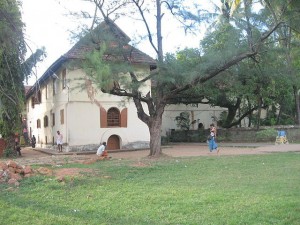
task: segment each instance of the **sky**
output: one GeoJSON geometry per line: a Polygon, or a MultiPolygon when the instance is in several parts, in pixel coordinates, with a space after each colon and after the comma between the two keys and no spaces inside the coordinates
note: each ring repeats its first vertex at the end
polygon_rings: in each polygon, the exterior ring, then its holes
{"type": "MultiPolygon", "coordinates": [[[[74,44],[71,40],[69,31],[75,29],[81,22],[66,14],[67,10],[77,11],[82,9],[87,10],[91,9],[90,6],[86,5],[80,0],[22,0],[22,19],[25,24],[25,38],[29,47],[28,56],[38,48],[45,47],[47,54],[47,58],[34,69],[34,76],[30,79],[26,85],[33,85],[38,77],[39,78],[55,60],[68,51],[74,44]]],[[[185,36],[183,31],[178,28],[178,24],[173,23],[171,19],[166,16],[163,20],[164,42],[165,52],[174,52],[178,49],[182,49],[185,47],[198,47],[199,45],[200,36],[185,36]]],[[[115,22],[132,40],[136,38],[138,34],[142,33],[145,28],[140,26],[137,22],[120,19],[115,22]]],[[[139,49],[153,57],[156,56],[149,46],[149,41],[145,41],[136,46],[139,49]]]]}

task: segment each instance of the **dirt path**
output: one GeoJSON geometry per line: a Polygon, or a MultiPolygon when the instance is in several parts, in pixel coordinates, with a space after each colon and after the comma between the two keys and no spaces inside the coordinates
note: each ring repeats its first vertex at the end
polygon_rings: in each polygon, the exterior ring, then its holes
{"type": "MultiPolygon", "coordinates": [[[[288,151],[300,152],[300,144],[280,145],[271,145],[271,144],[260,146],[249,144],[235,144],[235,146],[222,144],[222,142],[219,146],[220,151],[218,155],[216,151],[210,152],[205,144],[184,144],[178,144],[164,148],[163,149],[163,153],[171,157],[184,157],[203,156],[220,157],[228,155],[258,154],[263,154],[275,152],[290,152],[288,151]]],[[[83,173],[97,173],[97,171],[93,169],[79,168],[59,168],[63,164],[75,162],[82,163],[92,163],[96,162],[97,158],[95,154],[77,155],[75,154],[71,155],[55,154],[51,155],[35,150],[28,148],[22,150],[22,157],[13,158],[14,161],[21,165],[40,165],[42,169],[44,165],[52,165],[53,170],[50,170],[50,174],[55,175],[59,182],[65,181],[66,177],[71,177],[82,176],[83,173]]],[[[114,159],[129,159],[133,161],[132,166],[145,166],[142,159],[146,159],[149,153],[149,150],[141,150],[139,151],[116,152],[108,154],[114,159]]],[[[0,161],[6,161],[11,160],[6,158],[0,158],[0,161]]]]}
{"type": "MultiPolygon", "coordinates": [[[[169,156],[174,157],[181,157],[204,156],[220,156],[231,155],[254,154],[263,154],[275,152],[284,152],[295,151],[300,152],[300,144],[278,145],[265,145],[257,146],[249,144],[235,144],[236,146],[231,145],[227,144],[227,145],[221,143],[219,146],[220,151],[218,155],[216,151],[211,153],[208,150],[207,146],[203,144],[191,143],[185,143],[183,144],[178,144],[164,148],[163,149],[163,153],[169,156]]],[[[53,164],[53,165],[69,163],[74,162],[84,162],[88,160],[96,159],[96,156],[93,154],[81,155],[50,155],[28,148],[22,150],[22,157],[12,159],[22,165],[45,164],[53,164]]],[[[140,160],[144,158],[149,154],[149,150],[139,150],[141,151],[120,152],[112,153],[108,154],[114,159],[125,159],[140,160]]],[[[7,158],[1,158],[0,161],[7,161],[7,158]]]]}

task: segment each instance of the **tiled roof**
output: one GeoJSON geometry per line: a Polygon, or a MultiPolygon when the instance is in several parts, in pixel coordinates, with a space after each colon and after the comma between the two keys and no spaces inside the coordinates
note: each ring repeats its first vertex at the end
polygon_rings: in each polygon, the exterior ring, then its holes
{"type": "Polygon", "coordinates": [[[98,27],[93,30],[92,35],[88,33],[83,37],[66,53],[55,61],[38,80],[33,86],[26,91],[26,97],[29,98],[40,86],[44,82],[57,71],[58,68],[69,59],[84,59],[85,55],[99,47],[104,42],[108,41],[109,45],[105,54],[104,57],[105,60],[118,61],[127,61],[133,64],[141,64],[156,65],[156,60],[134,47],[128,44],[130,39],[113,21],[107,20],[106,22],[102,22],[98,27]]]}
{"type": "MultiPolygon", "coordinates": [[[[156,62],[153,58],[134,47],[127,44],[125,45],[124,45],[120,51],[114,51],[114,53],[108,53],[104,55],[104,59],[107,60],[112,60],[117,59],[121,60],[128,61],[134,64],[147,64],[154,65],[157,63],[156,62]]],[[[84,59],[85,55],[89,52],[93,51],[96,48],[90,45],[84,45],[76,44],[63,56],[69,59],[84,59]]]]}
{"type": "Polygon", "coordinates": [[[157,63],[153,58],[134,47],[128,44],[130,38],[114,23],[110,19],[106,22],[102,23],[90,33],[87,34],[70,49],[64,56],[69,59],[83,59],[86,54],[98,48],[103,44],[109,45],[107,48],[107,53],[103,58],[107,60],[120,59],[136,64],[137,62],[138,64],[142,63],[154,65],[157,63]]]}

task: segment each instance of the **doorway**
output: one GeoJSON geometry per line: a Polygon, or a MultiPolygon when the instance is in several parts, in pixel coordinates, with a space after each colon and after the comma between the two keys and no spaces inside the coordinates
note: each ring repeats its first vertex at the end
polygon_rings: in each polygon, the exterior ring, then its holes
{"type": "Polygon", "coordinates": [[[112,135],[108,138],[107,145],[106,149],[109,150],[119,150],[120,148],[120,141],[119,136],[115,135],[112,135]]]}

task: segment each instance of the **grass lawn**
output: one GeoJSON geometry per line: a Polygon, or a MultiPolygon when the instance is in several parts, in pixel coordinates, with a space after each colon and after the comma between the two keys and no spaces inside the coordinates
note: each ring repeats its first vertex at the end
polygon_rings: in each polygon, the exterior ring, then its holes
{"type": "Polygon", "coordinates": [[[43,224],[48,225],[81,225],[85,224],[138,225],[149,224],[154,225],[167,224],[192,225],[211,224],[215,225],[222,224],[284,224],[289,225],[300,224],[300,153],[290,152],[261,155],[224,156],[219,157],[215,156],[184,158],[165,158],[157,160],[143,160],[139,166],[128,160],[120,160],[102,161],[91,165],[75,164],[67,164],[62,167],[92,168],[96,171],[74,179],[68,179],[64,182],[58,182],[54,177],[37,176],[25,179],[21,183],[20,187],[12,191],[5,185],[0,186],[0,224],[33,225],[43,224]]]}

